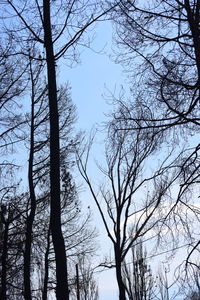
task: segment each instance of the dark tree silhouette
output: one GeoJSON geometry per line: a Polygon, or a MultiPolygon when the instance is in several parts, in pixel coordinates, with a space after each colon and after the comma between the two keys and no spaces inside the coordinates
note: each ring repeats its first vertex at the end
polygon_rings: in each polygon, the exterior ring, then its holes
{"type": "MultiPolygon", "coordinates": [[[[194,128],[193,125],[199,125],[198,109],[200,68],[199,50],[200,44],[199,17],[199,1],[172,1],[151,1],[148,6],[144,3],[136,3],[136,1],[121,1],[116,13],[117,36],[116,37],[119,47],[124,48],[123,54],[118,59],[123,63],[128,64],[129,71],[134,72],[137,78],[136,82],[140,81],[144,94],[140,94],[141,104],[145,110],[143,115],[139,116],[138,121],[138,126],[142,127],[151,126],[161,128],[170,128],[174,126],[181,127],[181,125],[194,128]],[[140,68],[130,70],[130,67],[134,67],[134,62],[140,68]],[[137,55],[138,62],[134,61],[137,55]],[[144,88],[147,88],[146,94],[144,88]]],[[[133,128],[138,127],[135,119],[132,123],[133,128]]]]}
{"type": "Polygon", "coordinates": [[[146,131],[138,130],[133,133],[129,130],[117,131],[113,131],[112,123],[108,131],[108,135],[106,140],[105,159],[105,165],[101,166],[100,169],[105,179],[104,183],[99,186],[99,191],[96,192],[93,184],[88,174],[87,166],[91,144],[85,149],[77,154],[78,165],[80,172],[87,184],[89,188],[100,213],[107,235],[112,243],[114,255],[114,262],[110,267],[116,267],[116,275],[119,291],[119,299],[124,300],[126,292],[122,271],[123,263],[127,254],[135,243],[159,222],[158,214],[165,200],[166,192],[176,179],[177,175],[175,172],[168,177],[168,158],[161,162],[156,171],[149,172],[147,177],[144,173],[145,165],[150,164],[152,155],[156,150],[163,136],[151,129],[146,131]]]}
{"type": "MultiPolygon", "coordinates": [[[[76,46],[87,28],[96,21],[105,15],[106,11],[97,2],[89,1],[86,6],[84,1],[70,1],[66,3],[60,1],[55,3],[49,0],[45,1],[31,1],[30,3],[7,1],[3,13],[4,17],[12,15],[13,19],[10,25],[10,35],[12,35],[12,39],[17,41],[18,46],[15,54],[21,54],[39,62],[43,61],[45,62],[47,77],[47,87],[50,129],[50,191],[51,195],[50,200],[51,205],[50,216],[51,231],[54,248],[56,264],[56,276],[57,280],[56,295],[57,299],[69,299],[66,253],[61,223],[60,169],[60,150],[58,98],[56,67],[58,59],[65,56],[70,58],[69,60],[72,65],[76,60],[76,46]],[[20,8],[23,3],[23,9],[20,8]]],[[[25,280],[25,299],[31,299],[30,285],[28,275],[25,280]]],[[[34,207],[30,218],[30,228],[34,218],[34,207]]],[[[27,243],[27,258],[30,253],[30,242],[27,243]]],[[[28,272],[29,267],[27,267],[27,276],[28,272]]]]}
{"type": "Polygon", "coordinates": [[[1,258],[0,260],[1,264],[0,268],[1,272],[1,289],[0,291],[1,299],[21,299],[23,296],[23,258],[24,236],[25,229],[24,226],[26,220],[25,216],[27,213],[27,208],[24,204],[26,200],[26,195],[14,196],[12,191],[8,192],[6,197],[1,197],[1,238],[0,242],[1,254],[1,258]]]}
{"type": "MultiPolygon", "coordinates": [[[[116,99],[117,107],[113,114],[113,124],[116,130],[128,129],[132,131],[150,128],[163,132],[163,141],[161,145],[163,150],[167,147],[177,148],[174,154],[178,156],[177,165],[180,169],[177,185],[180,191],[174,196],[174,205],[182,206],[181,211],[187,210],[189,214],[193,214],[193,223],[199,224],[199,210],[197,204],[198,190],[195,189],[199,183],[199,154],[200,146],[198,142],[200,121],[199,116],[200,76],[200,31],[199,24],[200,8],[199,1],[175,1],[150,1],[149,3],[133,1],[122,1],[113,14],[113,19],[116,25],[116,42],[119,47],[119,55],[116,60],[123,64],[131,74],[131,87],[130,91],[133,97],[132,101],[126,101],[124,97],[116,99]]],[[[192,263],[194,253],[198,253],[200,242],[193,237],[194,242],[190,248],[187,261],[192,263]]],[[[193,225],[179,213],[176,217],[177,224],[182,223],[183,228],[187,231],[193,225]]],[[[187,238],[191,240],[192,228],[187,238]]]]}

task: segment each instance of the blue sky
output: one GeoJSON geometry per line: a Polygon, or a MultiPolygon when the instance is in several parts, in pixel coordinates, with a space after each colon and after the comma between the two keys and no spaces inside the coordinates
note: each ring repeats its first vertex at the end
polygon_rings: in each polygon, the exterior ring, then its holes
{"type": "Polygon", "coordinates": [[[106,89],[113,91],[116,85],[122,84],[125,79],[122,68],[119,64],[114,63],[109,57],[112,53],[112,28],[109,22],[104,23],[101,23],[95,26],[95,38],[91,45],[91,49],[82,47],[80,48],[81,52],[80,58],[81,62],[74,68],[69,68],[63,64],[61,70],[64,75],[64,80],[68,80],[72,88],[72,101],[76,104],[78,112],[78,127],[89,131],[94,124],[102,122],[104,118],[104,113],[110,109],[102,95],[106,93],[106,89]]]}

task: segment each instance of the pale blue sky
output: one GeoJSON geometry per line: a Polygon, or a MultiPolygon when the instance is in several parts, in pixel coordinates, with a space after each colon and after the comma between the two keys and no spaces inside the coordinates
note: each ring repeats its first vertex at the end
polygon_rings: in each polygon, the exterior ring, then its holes
{"type": "Polygon", "coordinates": [[[76,67],[72,68],[62,65],[62,73],[65,76],[60,80],[68,80],[72,88],[72,101],[76,104],[78,112],[78,127],[88,130],[96,123],[102,122],[104,118],[104,114],[109,108],[103,96],[106,92],[107,87],[110,91],[114,91],[116,85],[124,84],[123,83],[125,77],[122,68],[119,64],[115,64],[109,57],[112,53],[111,45],[112,37],[112,28],[110,22],[108,22],[98,24],[95,28],[95,39],[91,45],[91,49],[81,47],[81,53],[80,57],[81,61],[76,67]]]}

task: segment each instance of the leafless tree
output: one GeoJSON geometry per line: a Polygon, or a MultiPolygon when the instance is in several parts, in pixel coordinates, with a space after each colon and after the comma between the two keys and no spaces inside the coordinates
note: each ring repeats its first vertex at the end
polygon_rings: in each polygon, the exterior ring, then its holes
{"type": "Polygon", "coordinates": [[[83,255],[79,255],[77,260],[76,267],[75,285],[71,291],[71,295],[72,299],[83,300],[97,300],[99,299],[98,292],[98,286],[94,276],[94,270],[91,265],[91,260],[88,256],[83,253],[81,254],[83,255]]]}
{"type": "MultiPolygon", "coordinates": [[[[0,81],[1,88],[0,97],[0,138],[1,164],[6,160],[8,155],[13,153],[15,149],[15,145],[25,139],[25,132],[23,129],[25,121],[22,114],[20,114],[20,111],[22,103],[19,99],[23,97],[24,91],[26,87],[28,82],[27,73],[26,73],[28,66],[25,60],[21,59],[23,58],[13,57],[11,54],[15,46],[13,45],[16,43],[10,41],[9,37],[4,34],[4,41],[1,41],[0,54],[0,74],[1,72],[0,81]]],[[[5,168],[5,162],[3,166],[5,168]]]]}
{"type": "Polygon", "coordinates": [[[193,261],[192,259],[193,265],[192,263],[187,266],[183,263],[182,264],[179,268],[178,270],[181,275],[178,279],[180,287],[180,291],[181,291],[184,298],[186,300],[198,299],[200,294],[200,289],[199,270],[199,265],[198,261],[194,259],[193,261]]]}
{"type": "MultiPolygon", "coordinates": [[[[160,220],[154,216],[158,215],[164,203],[168,189],[172,183],[176,180],[176,172],[169,176],[168,171],[170,167],[169,159],[170,155],[163,161],[158,164],[158,168],[150,170],[152,155],[159,145],[162,135],[158,132],[150,130],[143,131],[138,130],[133,133],[129,130],[117,131],[113,131],[111,126],[108,134],[105,153],[106,165],[99,168],[106,179],[97,192],[95,190],[94,185],[87,172],[87,163],[89,158],[90,144],[87,150],[77,154],[78,164],[80,172],[87,184],[95,201],[101,216],[107,235],[112,243],[114,255],[114,263],[119,290],[119,299],[124,300],[126,291],[122,273],[122,269],[123,263],[128,252],[137,241],[151,230],[160,220]],[[148,171],[145,166],[149,166],[148,171]]],[[[171,162],[171,166],[176,162],[171,162]]]]}
{"type": "Polygon", "coordinates": [[[0,241],[1,255],[0,263],[1,262],[0,268],[1,272],[1,299],[15,299],[15,300],[23,298],[23,260],[24,238],[24,226],[26,218],[27,210],[27,206],[23,204],[26,202],[27,194],[15,195],[12,189],[9,193],[1,198],[1,237],[0,241]]]}
{"type": "MultiPolygon", "coordinates": [[[[149,97],[141,100],[148,104],[145,112],[151,112],[152,116],[143,114],[143,120],[147,122],[149,126],[166,128],[168,127],[184,125],[194,128],[192,125],[199,125],[198,111],[197,109],[199,93],[199,57],[198,53],[199,41],[199,26],[198,28],[199,5],[198,1],[175,1],[151,1],[147,4],[134,1],[120,1],[120,5],[116,10],[117,41],[125,50],[121,56],[122,62],[126,63],[130,62],[129,66],[134,67],[135,57],[138,56],[139,71],[133,69],[128,71],[135,72],[135,76],[140,75],[140,83],[143,83],[142,89],[148,88],[149,97]],[[160,106],[158,109],[158,102],[160,106]]],[[[142,115],[138,121],[142,121],[142,115]]]]}
{"type": "MultiPolygon", "coordinates": [[[[66,255],[61,223],[61,209],[60,186],[60,147],[59,128],[58,95],[56,65],[58,59],[65,56],[70,58],[70,64],[76,60],[75,53],[76,46],[80,40],[87,28],[96,21],[105,15],[105,10],[95,2],[91,1],[87,2],[73,0],[66,3],[62,2],[54,2],[46,1],[33,1],[29,2],[23,1],[16,2],[10,1],[6,1],[3,12],[4,20],[12,16],[11,22],[5,22],[8,32],[12,33],[12,38],[18,41],[19,47],[15,53],[23,54],[24,56],[28,56],[38,61],[45,61],[47,77],[48,103],[50,127],[50,179],[51,205],[50,218],[52,238],[55,252],[57,285],[56,294],[57,299],[69,299],[66,255]]],[[[31,299],[31,293],[28,284],[25,290],[25,299],[31,299]]]]}
{"type": "MultiPolygon", "coordinates": [[[[1,174],[1,180],[2,186],[1,193],[3,204],[13,211],[18,204],[18,209],[14,215],[14,220],[6,215],[2,220],[1,249],[3,253],[2,260],[2,295],[6,293],[5,299],[20,299],[24,297],[25,283],[29,288],[30,297],[36,297],[44,300],[54,293],[56,285],[55,266],[55,257],[52,244],[52,239],[49,220],[50,203],[49,188],[49,135],[48,131],[49,123],[49,114],[47,108],[47,91],[46,84],[41,79],[41,70],[42,66],[38,64],[30,58],[31,100],[31,110],[30,114],[26,114],[26,123],[30,125],[30,140],[26,139],[26,145],[30,152],[29,161],[29,193],[17,197],[19,203],[15,205],[14,192],[22,188],[21,183],[18,187],[11,184],[9,177],[3,184],[2,179],[9,170],[4,168],[4,173],[1,174]],[[6,245],[10,245],[8,253],[6,245]],[[26,210],[23,213],[22,208],[26,210]],[[10,186],[6,186],[9,182],[10,186]],[[17,262],[18,266],[14,266],[17,262]],[[17,231],[18,235],[14,232],[17,231]]],[[[90,212],[84,217],[82,217],[80,200],[79,202],[76,187],[69,169],[73,166],[72,158],[73,148],[79,141],[78,135],[73,134],[73,128],[76,117],[76,110],[71,100],[69,86],[60,86],[58,94],[58,106],[60,126],[60,139],[61,145],[60,149],[61,165],[61,219],[63,230],[64,240],[68,258],[68,266],[74,265],[77,255],[84,252],[87,255],[91,255],[95,248],[93,241],[95,235],[95,230],[90,224],[90,212]]],[[[69,281],[74,275],[70,271],[69,281]]],[[[11,175],[14,176],[14,170],[11,175]]]]}
{"type": "MultiPolygon", "coordinates": [[[[122,0],[112,16],[116,26],[116,42],[119,47],[119,54],[116,60],[124,65],[126,70],[130,72],[132,101],[126,101],[125,97],[116,99],[117,106],[113,113],[113,122],[116,130],[128,129],[133,131],[149,128],[163,132],[165,142],[162,146],[163,152],[166,147],[176,147],[179,151],[179,157],[180,175],[178,184],[179,190],[175,202],[181,204],[184,210],[190,211],[189,215],[193,214],[196,226],[199,222],[199,210],[197,202],[199,191],[199,151],[200,147],[198,142],[199,132],[199,122],[200,58],[199,54],[200,44],[200,37],[199,20],[200,10],[199,1],[156,1],[142,2],[122,0]]],[[[187,262],[192,263],[192,254],[198,253],[200,242],[194,238],[192,226],[190,233],[187,225],[189,221],[178,214],[175,214],[178,223],[182,220],[182,224],[188,233],[188,238],[194,241],[187,257],[187,262]]]]}
{"type": "Polygon", "coordinates": [[[127,295],[130,300],[136,299],[137,300],[149,300],[154,299],[154,294],[155,284],[153,276],[150,265],[147,264],[146,255],[147,257],[147,252],[143,250],[143,245],[141,240],[137,245],[133,245],[131,249],[131,256],[130,261],[125,261],[123,265],[123,276],[127,295]]]}
{"type": "MultiPolygon", "coordinates": [[[[0,260],[1,294],[1,298],[9,300],[13,299],[17,300],[24,298],[24,252],[26,245],[26,239],[27,231],[26,224],[30,214],[30,197],[28,193],[14,197],[12,189],[8,195],[1,199],[1,230],[0,243],[1,255],[0,260]]],[[[55,257],[53,249],[51,234],[49,227],[49,193],[43,192],[39,194],[37,190],[37,202],[35,218],[33,224],[30,263],[31,268],[30,277],[30,284],[33,297],[41,299],[48,299],[54,292],[56,286],[55,267],[55,257]]],[[[89,256],[96,250],[94,240],[96,234],[94,229],[90,223],[90,214],[83,217],[81,211],[81,206],[79,202],[75,186],[69,173],[67,177],[63,178],[62,182],[65,186],[62,191],[62,222],[65,242],[69,260],[68,265],[71,270],[76,260],[78,255],[89,256]]],[[[74,269],[69,276],[70,283],[74,277],[74,269]]]]}
{"type": "MultiPolygon", "coordinates": [[[[29,167],[31,163],[31,173],[29,168],[29,174],[32,186],[35,196],[33,200],[30,193],[28,222],[32,212],[32,239],[31,237],[32,250],[27,257],[29,264],[24,262],[24,267],[29,269],[29,280],[25,277],[32,291],[33,296],[40,297],[44,300],[55,290],[55,258],[52,246],[52,238],[51,227],[49,223],[49,213],[50,209],[49,204],[49,177],[48,177],[50,165],[49,160],[49,142],[48,125],[49,116],[46,103],[47,93],[46,85],[41,84],[41,80],[37,76],[40,72],[41,67],[36,65],[36,74],[32,74],[32,110],[30,114],[30,127],[33,138],[31,141],[32,161],[29,160],[29,167]]],[[[60,131],[60,141],[61,175],[60,179],[61,187],[61,219],[63,231],[63,235],[68,259],[68,267],[70,267],[71,261],[80,253],[91,254],[94,250],[93,240],[95,232],[92,226],[89,230],[90,212],[85,218],[81,218],[80,205],[75,184],[69,170],[73,167],[72,156],[74,147],[79,141],[78,135],[73,134],[73,126],[76,119],[76,110],[71,100],[68,86],[61,86],[58,95],[58,107],[60,131]]],[[[27,232],[30,236],[31,227],[27,232]]],[[[72,275],[70,272],[69,281],[72,275]]]]}

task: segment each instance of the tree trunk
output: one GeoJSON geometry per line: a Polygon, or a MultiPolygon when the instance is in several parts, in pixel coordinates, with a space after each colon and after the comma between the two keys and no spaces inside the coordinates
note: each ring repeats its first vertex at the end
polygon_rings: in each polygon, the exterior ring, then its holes
{"type": "Polygon", "coordinates": [[[47,238],[47,246],[45,254],[45,264],[44,269],[45,267],[44,274],[44,283],[42,296],[42,300],[47,300],[47,289],[48,285],[49,269],[49,262],[48,258],[50,245],[50,228],[48,229],[47,238]]]}
{"type": "Polygon", "coordinates": [[[31,254],[32,236],[33,224],[35,216],[36,206],[36,199],[33,180],[33,171],[34,149],[34,86],[32,74],[32,70],[31,69],[32,89],[31,114],[31,124],[30,131],[31,129],[30,138],[30,152],[29,156],[28,177],[29,186],[30,200],[30,213],[27,218],[26,231],[25,249],[24,254],[24,297],[26,300],[30,300],[32,299],[31,292],[31,254]]]}
{"type": "Polygon", "coordinates": [[[58,300],[69,300],[69,294],[67,278],[67,265],[65,247],[64,240],[61,227],[61,211],[60,188],[60,158],[59,135],[59,120],[58,109],[56,75],[55,64],[55,60],[53,48],[52,33],[51,28],[50,5],[50,0],[44,0],[43,3],[44,27],[44,37],[46,53],[47,68],[48,86],[49,109],[50,115],[50,194],[51,202],[50,223],[52,236],[52,240],[54,248],[56,265],[56,278],[57,282],[56,291],[56,296],[58,300]]]}
{"type": "Polygon", "coordinates": [[[79,271],[78,264],[76,264],[76,279],[77,293],[77,300],[80,300],[80,292],[79,277],[79,271]]]}
{"type": "Polygon", "coordinates": [[[6,294],[6,290],[7,272],[7,262],[8,244],[8,235],[9,225],[9,221],[5,221],[4,224],[3,242],[3,247],[1,261],[2,259],[2,264],[1,269],[2,267],[1,274],[1,290],[0,299],[2,300],[6,300],[7,298],[6,294]]]}
{"type": "Polygon", "coordinates": [[[115,245],[115,255],[116,271],[116,276],[118,285],[119,293],[119,300],[123,300],[127,299],[125,297],[125,286],[123,282],[122,273],[122,265],[121,260],[120,251],[115,245]]]}

